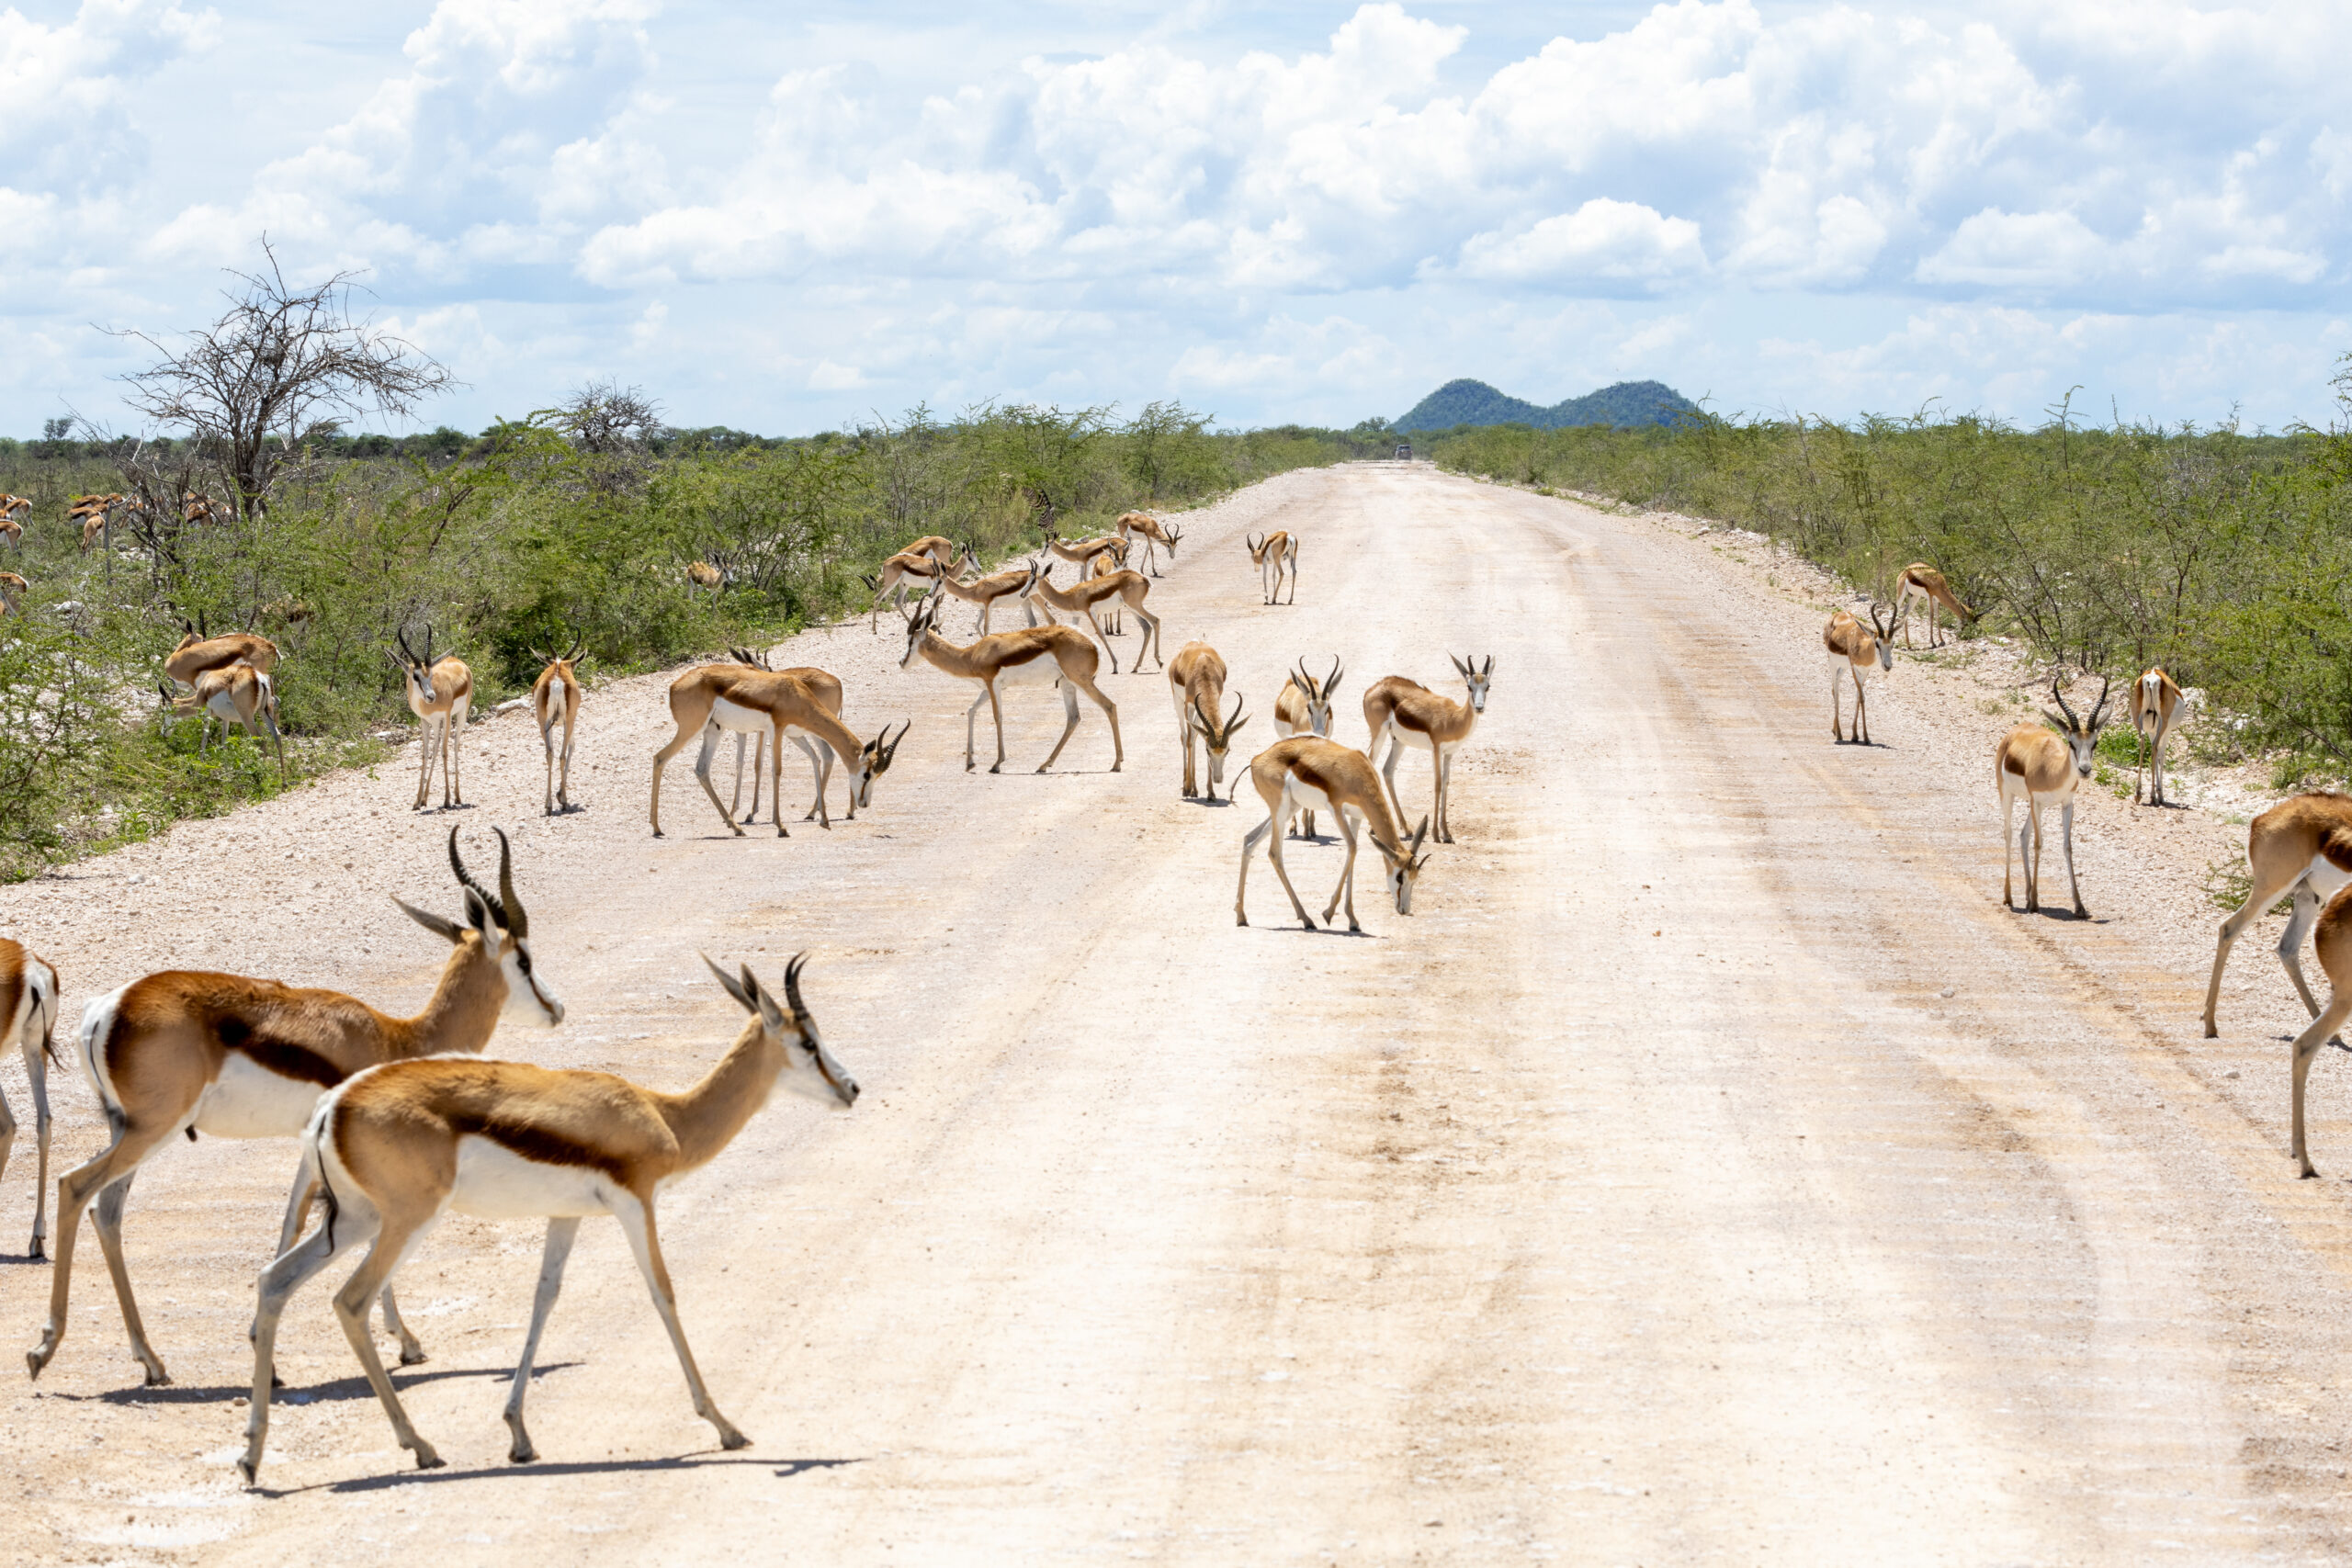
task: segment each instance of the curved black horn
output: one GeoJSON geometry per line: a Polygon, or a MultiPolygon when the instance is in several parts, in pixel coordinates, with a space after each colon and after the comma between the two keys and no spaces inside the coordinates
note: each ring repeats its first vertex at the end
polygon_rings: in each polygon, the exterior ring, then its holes
{"type": "Polygon", "coordinates": [[[2101,692],[2096,704],[2090,723],[2094,729],[2098,728],[2101,722],[2101,716],[2108,703],[2112,679],[2103,676],[2101,692]]]}
{"type": "Polygon", "coordinates": [[[511,934],[518,941],[527,938],[527,915],[520,904],[512,878],[511,847],[503,829],[492,829],[499,840],[501,849],[500,879],[500,901],[503,923],[511,934]]]}
{"type": "Polygon", "coordinates": [[[452,826],[448,837],[448,856],[455,874],[462,888],[474,894],[487,906],[496,910],[496,900],[473,877],[462,860],[458,847],[458,829],[452,826]]]}
{"type": "Polygon", "coordinates": [[[2082,727],[2080,721],[2066,701],[2057,679],[2053,677],[2052,686],[2053,696],[2070,726],[2078,731],[2082,727]]]}
{"type": "Polygon", "coordinates": [[[797,1021],[807,1022],[809,1016],[799,988],[799,976],[810,955],[805,951],[791,958],[785,972],[785,983],[786,1000],[797,1021]]]}

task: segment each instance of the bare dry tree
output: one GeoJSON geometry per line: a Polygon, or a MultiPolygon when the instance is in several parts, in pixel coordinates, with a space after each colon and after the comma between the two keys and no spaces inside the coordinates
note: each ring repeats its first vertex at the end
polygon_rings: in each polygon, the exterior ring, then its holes
{"type": "Polygon", "coordinates": [[[188,432],[209,465],[217,470],[241,520],[266,511],[270,491],[322,436],[334,434],[345,421],[373,413],[405,419],[426,399],[458,384],[443,365],[352,311],[358,272],[340,272],[312,287],[298,288],[286,280],[274,249],[264,237],[265,267],[253,273],[232,272],[237,285],[223,291],[231,308],[213,323],[170,343],[136,329],[114,333],[144,344],[162,356],[152,367],[128,375],[130,406],[161,427],[188,432]]]}

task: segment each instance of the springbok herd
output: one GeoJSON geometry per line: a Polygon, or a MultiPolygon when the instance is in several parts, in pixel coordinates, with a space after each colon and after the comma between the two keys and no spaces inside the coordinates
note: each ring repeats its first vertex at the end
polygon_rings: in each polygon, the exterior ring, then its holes
{"type": "MultiPolygon", "coordinates": [[[[2303,1178],[2316,1177],[2304,1135],[2306,1083],[2313,1056],[2352,1015],[2352,898],[2338,896],[2352,881],[2352,795],[2319,791],[2297,795],[2255,817],[2249,828],[2250,892],[2242,906],[2221,923],[2203,1010],[2203,1036],[2214,1039],[2221,979],[2232,946],[2248,924],[2280,898],[2292,895],[2292,913],[2277,948],[2285,970],[2313,1021],[2294,1042],[2291,1061],[2290,1155],[2303,1178]],[[2332,990],[2324,1009],[2301,973],[2299,953],[2308,935],[2332,990]]],[[[2111,684],[2105,681],[2086,719],[2075,713],[2054,677],[2050,689],[2058,711],[2042,710],[2047,725],[2021,724],[1997,738],[1993,774],[2001,805],[2005,907],[2015,908],[2011,854],[2024,869],[2025,913],[2039,913],[2042,811],[2056,805],[2075,916],[2088,919],[2075,874],[2071,836],[2077,787],[2094,773],[2098,738],[2107,722],[2111,684]],[[2018,805],[2026,809],[2013,846],[2008,829],[2018,805]]],[[[1925,603],[1931,648],[1939,645],[1938,608],[1971,622],[1978,615],[1954,594],[1940,570],[1915,562],[1899,575],[1894,620],[1884,620],[1874,603],[1867,627],[1846,610],[1836,611],[1824,627],[1835,740],[1849,739],[1840,704],[1842,681],[1849,676],[1856,691],[1851,739],[1867,745],[1866,680],[1871,672],[1892,671],[1894,637],[1911,645],[1908,610],[1914,598],[1925,603]]],[[[2165,740],[2188,705],[2187,694],[2164,669],[2152,667],[2133,681],[2128,716],[2142,742],[2142,766],[2151,804],[2165,806],[2164,758],[2165,740]]]]}
{"type": "MultiPolygon", "coordinates": [[[[37,1379],[62,1342],[76,1238],[89,1213],[134,1352],[150,1385],[170,1381],[142,1326],[121,1247],[122,1211],[137,1170],[177,1137],[299,1137],[300,1155],[273,1260],[258,1280],[243,1479],[257,1480],[269,1421],[276,1327],[293,1292],[341,1258],[366,1249],[333,1300],[335,1314],[401,1443],[424,1469],[443,1462],[409,1422],[369,1328],[377,1303],[404,1366],[426,1357],[396,1305],[392,1279],[403,1257],[447,1213],[548,1219],[545,1252],[527,1333],[504,1408],[514,1461],[535,1459],[523,1412],[533,1361],[581,1217],[607,1213],[619,1220],[679,1359],[695,1409],[729,1450],[748,1442],[711,1400],[683,1331],[653,1216],[662,1185],[716,1157],[780,1087],[842,1109],[855,1103],[858,1085],[828,1051],[801,991],[806,953],[787,964],[780,994],[751,973],[704,960],[746,1021],[718,1066],[683,1094],[649,1091],[614,1075],[481,1059],[500,1018],[554,1028],[565,1008],[537,967],[504,831],[494,893],[472,876],[453,828],[447,844],[461,911],[455,919],[394,900],[450,949],[433,997],[414,1017],[393,1017],[342,993],[230,975],[167,970],[133,980],[87,1004],[73,1054],[106,1115],[107,1147],[60,1179],[49,1317],[26,1361],[37,1379]]],[[[1144,651],[1165,677],[1182,739],[1182,795],[1215,800],[1247,713],[1218,652],[1198,640],[1160,660],[1159,615],[1148,607],[1156,553],[1175,554],[1182,528],[1136,513],[1098,539],[1059,540],[1016,568],[984,576],[973,547],[927,536],[889,558],[874,582],[876,604],[896,593],[906,636],[901,669],[922,662],[976,688],[967,716],[966,772],[973,771],[977,711],[990,708],[999,773],[1005,763],[1001,686],[1044,681],[1060,688],[1067,725],[1038,773],[1053,767],[1080,723],[1081,694],[1109,722],[1115,773],[1125,762],[1116,705],[1096,682],[1102,658],[1117,671],[1103,614],[1133,611],[1144,651]],[[979,635],[959,646],[939,629],[948,598],[976,605],[979,635]],[[990,633],[991,608],[1009,598],[1029,624],[990,633]],[[1067,590],[1050,580],[1061,560],[1079,569],[1067,590]],[[1125,564],[1139,542],[1145,573],[1125,564]]],[[[1273,707],[1277,740],[1248,764],[1268,817],[1244,837],[1235,919],[1244,926],[1247,868],[1261,842],[1302,926],[1315,928],[1282,858],[1285,837],[1316,840],[1316,812],[1336,822],[1347,857],[1323,920],[1344,908],[1353,931],[1352,876],[1361,836],[1381,854],[1395,910],[1408,915],[1428,835],[1450,843],[1451,764],[1484,712],[1494,660],[1453,660],[1468,691],[1458,703],[1396,675],[1367,689],[1363,750],[1330,739],[1341,668],[1289,671],[1273,707]],[[1432,812],[1408,836],[1395,772],[1408,749],[1431,755],[1432,812]]],[[[810,761],[820,824],[833,770],[846,770],[849,818],[869,806],[910,726],[863,741],[842,723],[843,682],[817,669],[778,669],[740,649],[730,660],[689,668],[667,690],[675,735],[654,757],[649,816],[658,837],[662,766],[697,736],[696,781],[732,833],[757,818],[763,758],[773,822],[782,836],[781,748],[789,739],[810,761]],[[726,735],[737,737],[735,797],[721,801],[710,767],[726,735]],[[738,820],[745,739],[754,742],[752,810],[738,820]]],[[[251,632],[209,637],[189,626],[164,666],[164,710],[277,738],[274,643],[251,632]]],[[[463,801],[459,748],[474,683],[461,660],[435,652],[429,626],[421,651],[401,632],[390,650],[423,732],[414,808],[424,807],[437,760],[446,807],[463,801]]],[[[40,1158],[30,1255],[45,1253],[51,1117],[45,1088],[61,994],[56,969],[16,942],[0,938],[0,998],[28,1065],[40,1158]]],[[[572,811],[570,769],[582,698],[577,647],[545,662],[529,697],[547,755],[546,814],[572,811]]],[[[1248,543],[1266,605],[1295,599],[1298,539],[1282,531],[1248,543]]],[[[17,1126],[0,1100],[0,1170],[17,1126]]]]}

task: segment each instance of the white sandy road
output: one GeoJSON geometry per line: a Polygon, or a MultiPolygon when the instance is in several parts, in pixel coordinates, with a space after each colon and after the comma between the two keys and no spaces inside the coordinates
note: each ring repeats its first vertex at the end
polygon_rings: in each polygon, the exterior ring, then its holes
{"type": "MultiPolygon", "coordinates": [[[[911,716],[913,735],[858,822],[723,840],[682,758],[665,787],[666,841],[645,832],[645,761],[664,736],[657,680],[598,688],[582,723],[581,815],[541,823],[537,737],[517,715],[470,736],[469,833],[512,826],[542,966],[572,1009],[561,1032],[501,1035],[495,1050],[679,1085],[716,1057],[736,1025],[695,950],[771,969],[808,946],[810,1003],[867,1096],[839,1117],[778,1103],[661,1214],[687,1326],[718,1400],[755,1445],[714,1452],[613,1226],[584,1230],[531,1399],[540,1464],[508,1467],[497,1411],[536,1270],[537,1227],[451,1221],[403,1270],[404,1293],[435,1359],[400,1381],[448,1471],[407,1472],[316,1288],[288,1313],[266,1495],[233,1487],[251,1294],[293,1161],[290,1145],[173,1148],[141,1177],[126,1231],[152,1333],[179,1382],[141,1390],[93,1248],[67,1341],[39,1385],[0,1383],[0,1435],[20,1489],[11,1552],[117,1561],[776,1561],[960,1563],[1100,1557],[1191,1562],[2087,1562],[2326,1561],[2343,1554],[2352,1201],[2338,1180],[2297,1184],[2283,1154],[2285,983],[2253,939],[2225,995],[2226,1040],[2195,1041],[2201,914],[2031,920],[1997,908],[1986,730],[1962,745],[1926,682],[1881,684],[1869,751],[1827,744],[1815,614],[1662,529],[1405,467],[1288,475],[1199,517],[1153,599],[1176,645],[1207,636],[1231,662],[1261,745],[1283,664],[1345,654],[1341,739],[1366,682],[1396,671],[1454,690],[1445,653],[1496,655],[1495,699],[1457,770],[1456,846],[1437,849],[1409,919],[1363,897],[1364,937],[1298,932],[1261,863],[1245,931],[1229,918],[1238,839],[1259,810],[1182,802],[1164,681],[1105,675],[1126,728],[1124,773],[1092,710],[1056,775],[1029,774],[1061,723],[1052,696],[1017,694],[1007,773],[963,773],[960,694],[855,626],[780,649],[844,677],[853,728],[911,716]],[[1273,524],[1304,536],[1298,606],[1263,608],[1238,535],[1273,524]]],[[[0,895],[0,916],[62,969],[68,1004],[166,963],[236,967],[413,1005],[438,957],[381,894],[450,900],[438,835],[389,767],[0,895]]],[[[2086,897],[2112,917],[2098,868],[2132,852],[2127,814],[2100,807],[2084,826],[2086,897]]],[[[0,1264],[0,1326],[32,1342],[49,1271],[0,1264]]],[[[2324,1169],[2352,1171],[2333,1061],[2323,1064],[2314,1142],[2324,1169]]],[[[87,1095],[62,1086],[62,1163],[97,1146],[87,1095]]],[[[1293,852],[1301,895],[1319,910],[1340,862],[1337,844],[1293,852]]],[[[0,1187],[0,1238],[29,1222],[24,1153],[0,1187]]]]}

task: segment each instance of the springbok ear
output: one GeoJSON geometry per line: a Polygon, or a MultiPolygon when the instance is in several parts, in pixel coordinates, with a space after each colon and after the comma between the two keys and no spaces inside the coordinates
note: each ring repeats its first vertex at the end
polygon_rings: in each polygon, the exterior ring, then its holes
{"type": "Polygon", "coordinates": [[[753,997],[746,992],[741,984],[704,953],[700,955],[727,993],[748,1011],[758,1011],[758,1006],[753,997]]]}
{"type": "Polygon", "coordinates": [[[1459,673],[1466,680],[1472,677],[1475,672],[1473,667],[1449,653],[1448,658],[1459,673]]]}
{"type": "Polygon", "coordinates": [[[418,908],[393,896],[391,900],[409,917],[425,929],[455,944],[462,940],[462,929],[454,922],[437,915],[418,908]]]}
{"type": "Polygon", "coordinates": [[[469,886],[463,893],[466,920],[488,940],[497,926],[497,918],[488,900],[469,886]]]}
{"type": "Polygon", "coordinates": [[[746,964],[742,970],[743,979],[752,989],[756,1000],[759,1013],[766,1029],[771,1032],[782,1034],[786,1028],[786,1015],[783,1010],[765,988],[760,987],[746,964]]]}

